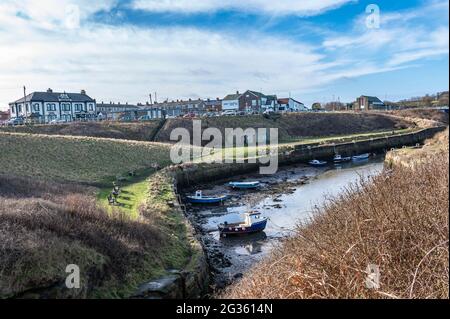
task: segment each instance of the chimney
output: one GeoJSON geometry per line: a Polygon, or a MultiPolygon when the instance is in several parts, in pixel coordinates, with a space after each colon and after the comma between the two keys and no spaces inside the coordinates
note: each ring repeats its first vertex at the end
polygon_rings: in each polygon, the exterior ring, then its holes
{"type": "Polygon", "coordinates": [[[83,88],[80,93],[83,95],[86,95],[86,92],[83,88]]]}
{"type": "Polygon", "coordinates": [[[218,97],[215,99],[218,101],[221,99],[218,97]]]}
{"type": "Polygon", "coordinates": [[[210,102],[210,98],[208,98],[207,101],[210,102]]]}
{"type": "Polygon", "coordinates": [[[52,89],[50,88],[48,88],[47,93],[53,93],[52,89]]]}
{"type": "Polygon", "coordinates": [[[236,94],[239,95],[240,94],[239,91],[236,91],[236,94]]]}
{"type": "Polygon", "coordinates": [[[190,97],[189,99],[190,103],[192,101],[190,97]]]}

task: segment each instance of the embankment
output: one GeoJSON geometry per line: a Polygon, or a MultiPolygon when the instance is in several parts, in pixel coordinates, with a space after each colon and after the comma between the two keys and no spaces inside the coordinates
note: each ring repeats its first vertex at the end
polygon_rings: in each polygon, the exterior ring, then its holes
{"type": "MultiPolygon", "coordinates": [[[[381,131],[396,130],[410,127],[411,123],[405,120],[388,116],[383,114],[371,113],[299,113],[285,114],[280,117],[273,119],[269,119],[260,115],[248,116],[239,116],[202,118],[202,129],[213,127],[218,129],[224,134],[226,128],[240,128],[244,129],[251,128],[278,128],[279,139],[282,142],[300,138],[329,136],[338,135],[345,135],[381,131]]],[[[170,134],[174,128],[186,128],[192,134],[192,119],[176,118],[178,119],[168,119],[158,134],[156,141],[161,142],[170,142],[170,134]]]]}
{"type": "Polygon", "coordinates": [[[0,127],[0,131],[8,132],[23,133],[74,136],[83,136],[107,138],[142,141],[152,141],[160,126],[163,121],[156,120],[142,123],[128,123],[106,122],[77,122],[64,124],[44,125],[32,125],[8,127],[0,127]]]}
{"type": "MultiPolygon", "coordinates": [[[[412,165],[395,165],[392,170],[385,170],[381,175],[363,180],[349,187],[339,196],[331,199],[321,208],[317,208],[311,220],[298,226],[296,233],[292,238],[286,239],[278,249],[274,249],[270,257],[254,268],[235,284],[227,288],[221,297],[230,298],[439,298],[448,299],[449,283],[448,271],[449,267],[449,192],[448,134],[440,143],[443,147],[428,157],[426,162],[420,161],[412,165]]],[[[424,149],[434,142],[428,141],[424,149]]],[[[405,160],[416,159],[412,157],[405,160]]]]}

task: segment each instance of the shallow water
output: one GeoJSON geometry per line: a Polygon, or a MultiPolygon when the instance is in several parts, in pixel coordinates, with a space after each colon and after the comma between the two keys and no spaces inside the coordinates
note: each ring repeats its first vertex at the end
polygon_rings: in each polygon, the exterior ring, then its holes
{"type": "MultiPolygon", "coordinates": [[[[270,193],[255,200],[246,200],[238,194],[232,193],[237,198],[223,207],[202,207],[192,208],[191,213],[197,216],[197,224],[202,230],[206,249],[210,257],[211,266],[216,270],[216,283],[219,287],[239,276],[276,246],[280,239],[290,235],[300,221],[305,221],[312,214],[315,206],[321,206],[328,197],[338,195],[346,186],[357,181],[363,176],[368,176],[377,174],[382,170],[384,158],[380,156],[363,162],[342,164],[338,166],[332,165],[320,169],[299,166],[294,169],[289,167],[290,173],[285,175],[278,182],[282,184],[291,182],[307,176],[309,180],[307,184],[291,186],[280,192],[270,193]],[[242,220],[241,214],[250,210],[257,210],[264,216],[269,218],[267,226],[264,232],[248,236],[220,238],[217,225],[225,221],[229,222],[242,220]]],[[[265,184],[264,188],[269,191],[274,183],[273,178],[260,179],[265,184]]],[[[224,190],[222,182],[211,188],[212,194],[224,190]]],[[[253,197],[246,191],[246,198],[253,197]]],[[[278,174],[283,175],[283,171],[278,174]]]]}

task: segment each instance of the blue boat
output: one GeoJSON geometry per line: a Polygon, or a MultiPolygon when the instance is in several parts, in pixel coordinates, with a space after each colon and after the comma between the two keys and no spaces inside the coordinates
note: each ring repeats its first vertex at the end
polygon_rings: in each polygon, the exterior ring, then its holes
{"type": "Polygon", "coordinates": [[[255,181],[253,182],[232,182],[228,183],[229,186],[233,188],[242,189],[254,189],[259,187],[260,186],[260,182],[259,181],[255,181]]]}
{"type": "Polygon", "coordinates": [[[353,162],[354,161],[365,160],[369,158],[370,156],[370,154],[368,153],[364,153],[366,154],[357,155],[352,157],[353,162]]]}
{"type": "Polygon", "coordinates": [[[221,203],[225,201],[228,197],[227,195],[217,196],[208,196],[202,195],[202,191],[198,190],[200,191],[196,191],[195,195],[191,196],[186,196],[188,201],[191,203],[200,204],[212,204],[221,203]]]}
{"type": "Polygon", "coordinates": [[[231,235],[249,234],[263,231],[267,224],[267,218],[261,216],[260,212],[252,212],[248,213],[244,213],[244,222],[232,223],[225,222],[218,225],[218,228],[221,236],[224,237],[231,235]]]}
{"type": "Polygon", "coordinates": [[[315,166],[323,166],[327,165],[327,162],[326,161],[322,161],[315,159],[314,160],[307,162],[310,164],[308,165],[315,166]]]}

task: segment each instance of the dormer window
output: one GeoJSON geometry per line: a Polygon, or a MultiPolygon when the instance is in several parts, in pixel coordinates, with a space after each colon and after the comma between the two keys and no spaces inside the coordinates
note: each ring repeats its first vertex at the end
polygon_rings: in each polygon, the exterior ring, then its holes
{"type": "Polygon", "coordinates": [[[65,93],[63,93],[59,95],[59,99],[65,99],[65,100],[69,99],[69,96],[65,93]]]}

